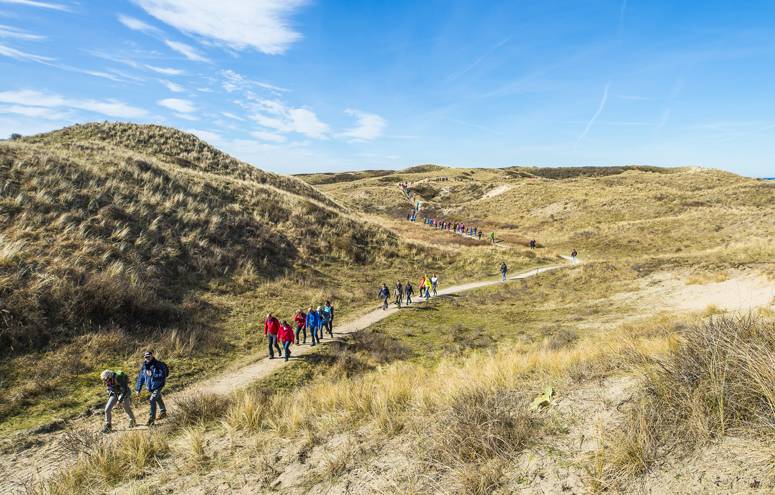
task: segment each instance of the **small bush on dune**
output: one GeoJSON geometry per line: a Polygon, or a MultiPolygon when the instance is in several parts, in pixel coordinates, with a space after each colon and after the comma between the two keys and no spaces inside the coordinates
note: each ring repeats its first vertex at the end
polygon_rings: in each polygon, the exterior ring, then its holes
{"type": "Polygon", "coordinates": [[[78,493],[106,492],[105,488],[130,479],[136,479],[144,476],[151,467],[156,465],[157,460],[165,456],[170,449],[162,434],[146,431],[133,431],[122,436],[111,442],[99,442],[80,458],[73,468],[65,471],[29,492],[33,495],[66,495],[78,493]]]}
{"type": "Polygon", "coordinates": [[[661,455],[669,451],[687,452],[714,439],[722,437],[732,431],[739,433],[754,432],[758,434],[771,433],[775,420],[775,322],[749,317],[714,317],[703,324],[687,328],[682,335],[679,347],[664,360],[646,362],[644,388],[622,427],[609,435],[605,451],[598,453],[605,461],[598,471],[598,484],[609,486],[646,472],[661,455]]]}
{"type": "Polygon", "coordinates": [[[225,414],[231,403],[230,398],[222,395],[207,393],[193,393],[191,394],[186,394],[176,398],[175,405],[175,414],[170,416],[171,423],[177,427],[189,426],[201,423],[205,423],[216,420],[225,414]]]}
{"type": "Polygon", "coordinates": [[[493,458],[508,458],[526,447],[539,435],[543,425],[542,418],[528,410],[525,400],[510,392],[491,393],[477,388],[462,392],[453,399],[448,409],[444,411],[434,427],[429,448],[430,457],[450,464],[465,463],[481,463],[493,458]]]}

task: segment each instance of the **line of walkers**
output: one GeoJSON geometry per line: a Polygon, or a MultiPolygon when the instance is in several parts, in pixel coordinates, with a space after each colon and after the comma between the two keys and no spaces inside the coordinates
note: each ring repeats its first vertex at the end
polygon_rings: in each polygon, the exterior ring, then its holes
{"type": "Polygon", "coordinates": [[[323,339],[325,330],[333,339],[333,326],[335,311],[330,301],[326,301],[325,306],[319,306],[315,310],[311,305],[305,313],[301,308],[293,315],[292,320],[295,325],[295,331],[286,319],[281,321],[271,313],[267,314],[264,324],[264,334],[267,338],[269,359],[274,359],[276,350],[279,357],[284,357],[284,361],[288,361],[292,353],[290,347],[295,341],[295,345],[301,345],[307,342],[308,331],[311,338],[311,346],[315,346],[323,339]]]}
{"type": "MultiPolygon", "coordinates": [[[[477,239],[481,241],[485,232],[476,226],[466,226],[464,223],[441,220],[429,217],[422,217],[423,223],[428,226],[437,230],[453,232],[462,235],[477,239]]],[[[412,210],[407,215],[407,220],[410,221],[415,222],[417,218],[417,210],[412,210]]],[[[487,237],[488,241],[495,245],[495,233],[491,232],[487,237]]]]}
{"type": "MultiPolygon", "coordinates": [[[[404,303],[407,307],[412,304],[412,297],[414,294],[414,287],[408,279],[404,285],[398,280],[394,288],[394,304],[400,309],[404,303]]],[[[427,274],[422,276],[418,284],[419,296],[420,300],[424,298],[426,302],[430,299],[431,295],[435,297],[438,293],[439,278],[435,273],[429,278],[427,274]]],[[[384,311],[388,309],[391,296],[390,290],[384,282],[378,292],[379,297],[383,302],[382,307],[384,311]]]]}
{"type": "MultiPolygon", "coordinates": [[[[167,417],[166,407],[162,397],[162,390],[166,384],[166,380],[169,375],[169,368],[165,363],[155,358],[153,349],[144,352],[144,360],[140,367],[135,383],[135,391],[139,394],[144,386],[150,394],[149,401],[150,405],[149,418],[145,425],[150,426],[154,425],[157,419],[161,420],[167,417]],[[156,416],[157,407],[160,415],[156,416]]],[[[108,433],[112,431],[112,410],[117,405],[121,405],[129,420],[129,428],[135,427],[136,423],[131,404],[131,389],[129,385],[129,376],[121,370],[107,370],[101,372],[100,377],[107,389],[108,399],[104,411],[104,418],[103,433],[108,433]]]]}

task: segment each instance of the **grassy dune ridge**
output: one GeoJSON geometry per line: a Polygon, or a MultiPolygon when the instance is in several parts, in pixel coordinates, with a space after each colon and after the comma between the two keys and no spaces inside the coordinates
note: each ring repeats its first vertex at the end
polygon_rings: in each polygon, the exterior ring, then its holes
{"type": "MultiPolygon", "coordinates": [[[[180,403],[173,419],[159,429],[106,438],[83,436],[77,462],[62,474],[35,486],[33,493],[154,493],[166,489],[190,493],[251,489],[289,493],[395,493],[636,492],[656,474],[663,474],[668,484],[650,486],[654,491],[681,491],[667,460],[680,464],[729,438],[769,438],[772,422],[772,303],[741,319],[713,306],[679,310],[672,300],[659,300],[660,290],[703,287],[726,282],[775,281],[775,186],[708,169],[644,167],[454,169],[429,164],[404,170],[301,175],[298,179],[255,176],[187,137],[179,144],[163,129],[160,142],[147,142],[133,127],[99,131],[83,145],[84,128],[34,139],[3,152],[23,153],[25,146],[43,146],[51,155],[82,148],[83,156],[132,148],[113,162],[131,179],[134,160],[141,160],[204,189],[218,185],[207,208],[219,207],[267,235],[219,252],[209,243],[203,271],[164,280],[190,283],[184,298],[164,300],[174,309],[198,304],[191,325],[173,325],[152,336],[187,374],[174,380],[193,380],[241,353],[263,353],[263,341],[255,337],[255,321],[269,309],[288,315],[306,301],[332,296],[343,318],[374,300],[374,285],[438,270],[444,285],[496,275],[497,264],[506,259],[513,271],[557,261],[557,255],[577,248],[585,263],[523,281],[491,287],[418,305],[283,367],[280,371],[229,397],[200,394],[180,403]],[[396,183],[409,181],[431,214],[494,231],[501,242],[495,247],[405,222],[408,203],[396,183]],[[298,219],[313,215],[325,235],[312,239],[298,219]],[[530,404],[549,385],[556,395],[537,409],[530,404]],[[255,255],[253,249],[270,259],[245,270],[240,261],[255,255]],[[364,235],[339,247],[335,241],[347,229],[364,235]],[[204,154],[202,170],[191,168],[198,149],[204,154]],[[212,332],[191,332],[205,321],[211,322],[212,332]],[[536,237],[540,249],[531,252],[525,245],[536,237]]],[[[102,330],[86,332],[44,353],[54,363],[82,349],[90,362],[107,358],[97,350],[108,340],[132,349],[151,340],[136,337],[116,319],[102,330]]],[[[775,490],[775,474],[747,467],[727,481],[731,492],[752,477],[775,490]]],[[[187,203],[199,236],[208,235],[208,221],[195,204],[187,203]]],[[[711,471],[691,487],[710,493],[720,486],[711,471]]],[[[162,208],[170,198],[159,191],[146,208],[162,208]]],[[[5,248],[19,264],[21,249],[5,248]]],[[[84,397],[97,389],[83,384],[79,390],[84,397]]],[[[218,223],[209,236],[230,230],[218,223]]],[[[14,382],[17,391],[31,385],[14,382]]]]}

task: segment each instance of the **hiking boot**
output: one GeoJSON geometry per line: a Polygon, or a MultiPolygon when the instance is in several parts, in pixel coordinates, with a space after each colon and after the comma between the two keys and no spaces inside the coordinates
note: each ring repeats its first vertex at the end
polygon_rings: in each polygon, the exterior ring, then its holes
{"type": "Polygon", "coordinates": [[[162,420],[167,418],[167,414],[166,411],[161,411],[157,419],[162,420]]]}
{"type": "Polygon", "coordinates": [[[106,423],[101,431],[101,432],[106,434],[112,432],[112,427],[110,423],[106,423]]]}
{"type": "Polygon", "coordinates": [[[129,422],[129,426],[128,426],[130,429],[136,427],[136,421],[134,419],[130,419],[129,422]]]}
{"type": "Polygon", "coordinates": [[[155,422],[156,421],[152,418],[149,418],[146,424],[147,428],[148,427],[154,426],[155,422]]]}

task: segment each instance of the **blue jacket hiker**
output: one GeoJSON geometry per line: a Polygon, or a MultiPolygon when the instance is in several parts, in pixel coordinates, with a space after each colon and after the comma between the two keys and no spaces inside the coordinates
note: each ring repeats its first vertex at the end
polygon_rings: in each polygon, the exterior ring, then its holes
{"type": "Polygon", "coordinates": [[[150,399],[150,410],[149,419],[146,425],[151,426],[155,423],[157,404],[160,412],[158,419],[162,419],[166,418],[166,407],[163,401],[162,394],[162,390],[165,385],[169,372],[167,365],[161,361],[155,359],[153,350],[145,351],[144,357],[144,361],[139,370],[135,386],[136,391],[140,392],[144,385],[151,394],[150,399]]]}
{"type": "Polygon", "coordinates": [[[314,308],[310,306],[307,312],[306,321],[306,327],[310,332],[312,336],[312,346],[315,346],[319,341],[317,330],[320,323],[320,317],[318,313],[314,308]]]}

